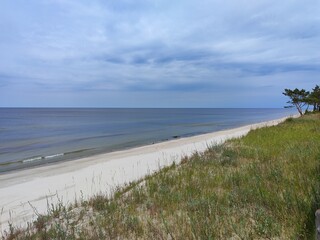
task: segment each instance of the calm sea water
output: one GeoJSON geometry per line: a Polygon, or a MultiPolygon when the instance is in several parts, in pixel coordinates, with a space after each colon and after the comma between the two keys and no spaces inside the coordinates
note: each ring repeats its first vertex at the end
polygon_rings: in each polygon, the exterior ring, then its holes
{"type": "Polygon", "coordinates": [[[292,110],[286,109],[78,109],[44,109],[40,108],[34,109],[0,108],[0,173],[21,168],[32,167],[37,165],[69,160],[104,152],[109,152],[168,140],[179,137],[184,137],[237,127],[244,125],[278,118],[292,114],[292,110]]]}

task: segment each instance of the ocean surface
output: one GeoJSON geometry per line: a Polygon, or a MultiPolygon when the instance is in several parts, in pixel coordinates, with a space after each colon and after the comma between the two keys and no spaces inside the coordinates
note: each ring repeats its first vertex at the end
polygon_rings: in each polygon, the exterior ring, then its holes
{"type": "Polygon", "coordinates": [[[126,109],[108,108],[104,109],[60,108],[0,108],[0,173],[45,164],[51,164],[58,161],[65,161],[101,153],[125,149],[143,145],[152,144],[163,141],[227,129],[278,118],[295,114],[291,109],[126,109]]]}

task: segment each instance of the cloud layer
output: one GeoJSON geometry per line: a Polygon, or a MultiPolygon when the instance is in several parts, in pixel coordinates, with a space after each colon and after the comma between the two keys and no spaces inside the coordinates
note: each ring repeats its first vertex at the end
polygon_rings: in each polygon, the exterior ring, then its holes
{"type": "Polygon", "coordinates": [[[295,0],[274,1],[266,0],[257,1],[251,0],[180,1],[154,0],[91,1],[77,0],[15,0],[1,2],[0,15],[0,106],[85,106],[110,107],[281,107],[284,100],[281,94],[283,88],[297,87],[310,88],[319,83],[320,63],[319,43],[320,39],[320,2],[316,0],[299,1],[295,0]]]}

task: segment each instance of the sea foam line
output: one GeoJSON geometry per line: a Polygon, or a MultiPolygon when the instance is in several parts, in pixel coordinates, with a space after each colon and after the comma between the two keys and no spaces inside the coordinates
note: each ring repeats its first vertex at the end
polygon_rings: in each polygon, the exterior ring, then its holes
{"type": "Polygon", "coordinates": [[[64,153],[60,153],[58,154],[50,155],[43,157],[46,159],[48,159],[62,156],[64,155],[64,153]]]}
{"type": "Polygon", "coordinates": [[[31,159],[26,159],[22,161],[22,163],[26,163],[30,162],[39,161],[45,159],[49,159],[63,156],[66,154],[62,153],[58,153],[60,154],[55,154],[42,157],[42,156],[30,158],[31,159]]]}
{"type": "Polygon", "coordinates": [[[36,161],[38,161],[42,160],[42,157],[36,157],[28,159],[21,161],[24,163],[36,161]]]}

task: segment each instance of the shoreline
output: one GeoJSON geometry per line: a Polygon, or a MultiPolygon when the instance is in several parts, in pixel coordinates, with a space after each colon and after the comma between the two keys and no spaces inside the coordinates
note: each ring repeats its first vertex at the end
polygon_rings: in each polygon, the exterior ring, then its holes
{"type": "Polygon", "coordinates": [[[217,144],[221,143],[231,138],[236,138],[246,135],[250,130],[268,126],[276,125],[282,122],[290,116],[282,118],[221,131],[172,140],[125,150],[101,154],[70,161],[60,162],[51,165],[42,165],[38,167],[24,170],[6,173],[0,175],[0,212],[0,232],[8,228],[9,221],[16,226],[26,226],[26,222],[35,220],[37,216],[34,210],[35,208],[39,214],[46,214],[48,204],[55,204],[61,202],[64,204],[72,203],[76,200],[89,198],[100,193],[107,194],[112,194],[113,189],[126,183],[137,180],[175,162],[178,164],[183,156],[189,156],[196,151],[201,152],[207,149],[207,145],[217,144]]]}
{"type": "Polygon", "coordinates": [[[284,117],[294,113],[291,109],[287,110],[279,108],[263,108],[257,109],[253,108],[233,109],[229,108],[195,109],[190,108],[184,109],[177,108],[173,109],[112,109],[108,108],[99,110],[89,109],[82,109],[69,111],[65,109],[23,109],[19,110],[11,109],[5,111],[0,108],[4,120],[0,135],[0,140],[4,140],[1,147],[0,174],[51,164],[83,158],[110,152],[125,150],[142,146],[171,140],[180,137],[189,137],[228,129],[284,117]],[[9,122],[17,118],[21,125],[15,126],[15,121],[9,122]],[[34,127],[30,127],[27,123],[32,123],[34,127]]]}

